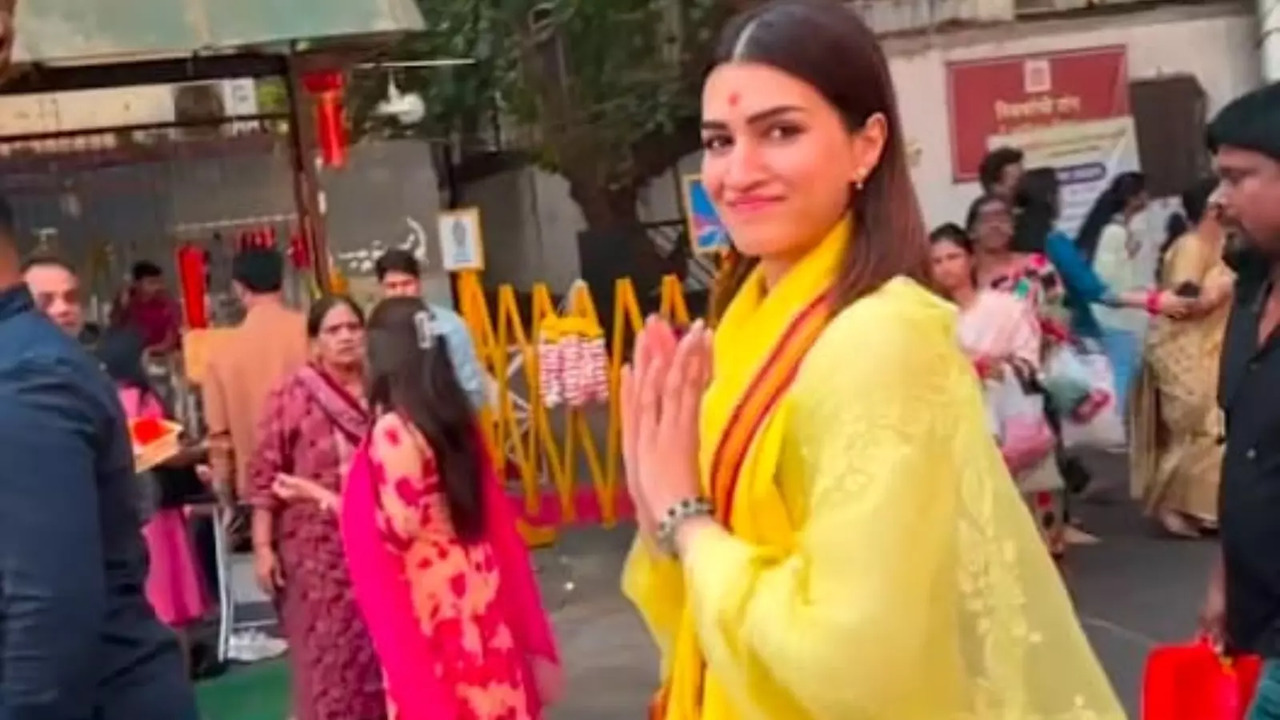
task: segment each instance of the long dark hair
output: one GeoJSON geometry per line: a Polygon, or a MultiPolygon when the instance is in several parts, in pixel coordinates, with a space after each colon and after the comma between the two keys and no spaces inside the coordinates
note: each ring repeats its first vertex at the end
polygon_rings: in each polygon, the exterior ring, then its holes
{"type": "Polygon", "coordinates": [[[968,254],[972,255],[974,251],[973,243],[967,232],[957,224],[948,222],[938,226],[931,231],[928,237],[931,246],[945,242],[951,243],[962,249],[968,254]]]}
{"type": "MultiPolygon", "coordinates": [[[[752,62],[770,66],[814,87],[839,113],[848,132],[856,132],[875,113],[883,115],[889,128],[883,154],[859,190],[850,187],[849,211],[853,215],[856,241],[849,243],[832,296],[841,308],[872,292],[894,276],[905,275],[925,284],[929,282],[929,248],[917,198],[909,173],[903,132],[887,62],[875,35],[857,15],[841,3],[824,0],[775,0],[733,17],[722,33],[714,55],[713,67],[730,62],[752,62]]],[[[720,315],[758,262],[731,249],[724,259],[713,295],[713,315],[720,315]]]]}
{"type": "Polygon", "coordinates": [[[444,337],[433,334],[426,348],[419,342],[419,323],[423,313],[429,318],[431,312],[421,300],[409,296],[385,299],[374,308],[367,325],[369,401],[377,412],[396,411],[406,416],[425,438],[435,456],[451,521],[458,538],[466,543],[479,540],[485,532],[484,495],[482,486],[480,454],[486,451],[481,443],[470,403],[456,376],[444,337]]]}
{"type": "Polygon", "coordinates": [[[1145,191],[1145,176],[1139,172],[1127,172],[1117,175],[1106,189],[1098,196],[1085,218],[1078,233],[1076,243],[1078,249],[1089,263],[1093,262],[1103,229],[1119,214],[1126,209],[1132,199],[1145,191]]]}
{"type": "Polygon", "coordinates": [[[1180,194],[1181,212],[1176,211],[1170,215],[1165,224],[1165,237],[1157,257],[1156,276],[1160,277],[1164,256],[1172,245],[1182,236],[1198,225],[1203,219],[1209,205],[1209,200],[1218,185],[1217,178],[1202,178],[1180,194]]]}
{"type": "Polygon", "coordinates": [[[144,397],[149,396],[163,405],[163,399],[153,386],[144,365],[145,343],[143,338],[137,330],[127,326],[120,326],[107,330],[97,344],[94,353],[104,372],[117,384],[137,390],[144,397]]]}
{"type": "Polygon", "coordinates": [[[1044,167],[1027,170],[1020,180],[1015,195],[1016,210],[1012,247],[1016,252],[1033,253],[1044,253],[1046,238],[1053,232],[1060,211],[1060,186],[1056,171],[1052,168],[1044,167]]]}

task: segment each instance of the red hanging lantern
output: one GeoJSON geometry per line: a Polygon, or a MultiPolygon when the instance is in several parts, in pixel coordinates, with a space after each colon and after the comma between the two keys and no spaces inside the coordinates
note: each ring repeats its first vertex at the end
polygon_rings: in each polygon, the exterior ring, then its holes
{"type": "Polygon", "coordinates": [[[304,232],[300,228],[291,233],[288,248],[288,254],[294,267],[301,270],[310,268],[312,263],[310,248],[310,244],[304,232]]]}
{"type": "Polygon", "coordinates": [[[177,250],[177,263],[186,324],[189,328],[198,329],[208,327],[208,317],[206,303],[206,295],[207,255],[203,248],[193,243],[185,243],[177,250]]]}
{"type": "Polygon", "coordinates": [[[337,71],[325,71],[306,74],[303,79],[303,83],[307,90],[315,96],[316,132],[323,165],[332,168],[344,167],[346,161],[348,140],[343,97],[345,83],[342,73],[337,71]]]}

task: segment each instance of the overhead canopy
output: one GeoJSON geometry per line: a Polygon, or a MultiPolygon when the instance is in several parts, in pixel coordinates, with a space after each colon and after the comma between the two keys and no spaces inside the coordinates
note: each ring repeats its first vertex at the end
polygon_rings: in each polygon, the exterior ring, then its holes
{"type": "Polygon", "coordinates": [[[423,29],[423,20],[414,0],[28,0],[17,3],[14,63],[73,63],[191,55],[212,50],[283,47],[282,43],[390,34],[423,29]]]}

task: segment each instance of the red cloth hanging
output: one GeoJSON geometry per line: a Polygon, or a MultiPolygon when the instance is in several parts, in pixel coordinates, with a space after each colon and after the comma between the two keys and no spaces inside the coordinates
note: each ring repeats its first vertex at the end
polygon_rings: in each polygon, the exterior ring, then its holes
{"type": "Polygon", "coordinates": [[[1222,657],[1207,641],[1198,640],[1190,644],[1158,647],[1148,656],[1142,690],[1141,720],[1243,720],[1252,700],[1261,671],[1261,659],[1253,655],[1231,659],[1222,657]]]}
{"type": "Polygon", "coordinates": [[[262,226],[241,230],[236,240],[236,251],[252,248],[259,248],[270,249],[275,247],[277,234],[275,228],[271,226],[262,226]]]}
{"type": "Polygon", "coordinates": [[[338,71],[324,71],[306,74],[303,78],[303,85],[315,98],[315,119],[317,140],[323,165],[330,168],[341,168],[346,164],[348,140],[343,96],[345,87],[344,75],[338,71]]]}
{"type": "Polygon", "coordinates": [[[208,315],[206,303],[207,289],[207,254],[203,248],[193,243],[184,243],[177,251],[177,264],[185,322],[188,328],[199,329],[208,327],[208,315]]]}
{"type": "Polygon", "coordinates": [[[294,229],[290,235],[288,250],[289,257],[294,267],[301,270],[310,269],[312,265],[312,261],[310,249],[310,244],[305,234],[299,229],[294,229]]]}

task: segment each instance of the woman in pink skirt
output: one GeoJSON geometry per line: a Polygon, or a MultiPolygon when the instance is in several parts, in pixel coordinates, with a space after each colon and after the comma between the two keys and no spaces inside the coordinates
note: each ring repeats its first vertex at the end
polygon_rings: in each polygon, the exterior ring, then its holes
{"type": "MultiPolygon", "coordinates": [[[[200,569],[197,565],[183,507],[158,508],[159,489],[155,473],[145,472],[138,475],[138,488],[140,515],[144,522],[142,530],[148,551],[150,563],[145,592],[158,617],[176,631],[186,648],[185,627],[203,618],[211,605],[200,569]]],[[[128,419],[161,418],[166,415],[161,400],[151,387],[142,363],[142,342],[133,332],[120,330],[105,336],[97,348],[97,356],[107,374],[115,381],[122,406],[128,419]]],[[[199,456],[193,451],[181,453],[166,463],[168,467],[191,466],[199,456]]]]}

